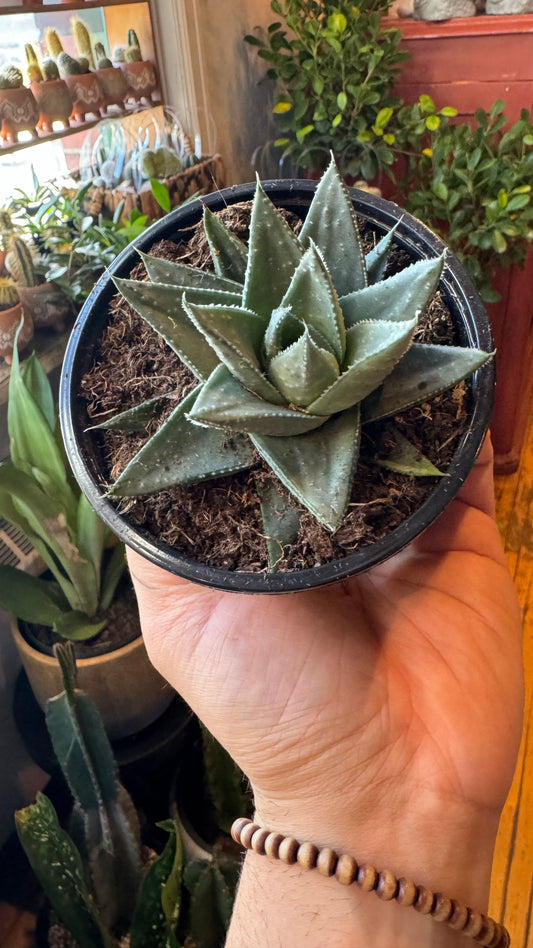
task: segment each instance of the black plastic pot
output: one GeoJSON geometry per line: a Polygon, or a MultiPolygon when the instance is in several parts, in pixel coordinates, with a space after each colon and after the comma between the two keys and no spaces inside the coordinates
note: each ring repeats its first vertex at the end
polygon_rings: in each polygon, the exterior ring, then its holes
{"type": "MultiPolygon", "coordinates": [[[[80,396],[80,380],[92,365],[95,346],[107,322],[109,303],[116,291],[110,275],[127,277],[138,260],[137,249],[147,252],[155,242],[164,239],[185,240],[188,232],[201,218],[204,204],[216,211],[227,205],[252,200],[255,184],[230,187],[175,210],[154,224],[119,255],[107,273],[102,276],[83,306],[70,338],[63,366],[60,397],[60,416],[67,453],[80,486],[99,515],[125,543],[163,568],[196,582],[228,590],[252,593],[280,593],[301,590],[328,584],[365,570],[397,553],[433,522],[459,490],[471,469],[481,445],[491,417],[494,391],[494,367],[491,361],[475,373],[472,380],[472,410],[469,422],[444,477],[437,484],[433,492],[417,510],[386,537],[343,558],[311,569],[273,573],[234,572],[198,563],[156,539],[141,527],[131,524],[101,492],[102,477],[90,434],[86,432],[88,420],[83,400],[80,396]]],[[[440,287],[455,324],[459,344],[490,351],[493,344],[487,315],[474,286],[461,264],[448,252],[440,287]]],[[[379,231],[387,232],[399,221],[395,242],[414,260],[441,254],[446,245],[421,223],[394,204],[362,191],[351,189],[350,193],[357,214],[361,220],[373,223],[379,231]]],[[[304,217],[316,187],[316,181],[263,181],[263,187],[274,203],[304,217]]]]}

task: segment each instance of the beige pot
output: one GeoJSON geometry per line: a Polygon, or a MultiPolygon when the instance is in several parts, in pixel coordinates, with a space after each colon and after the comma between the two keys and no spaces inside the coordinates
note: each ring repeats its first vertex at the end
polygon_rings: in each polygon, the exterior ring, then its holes
{"type": "MultiPolygon", "coordinates": [[[[114,740],[139,732],[154,721],[167,709],[175,694],[170,685],[162,678],[149,661],[142,637],[140,636],[132,642],[120,648],[93,658],[77,659],[78,687],[91,696],[99,710],[109,737],[114,740]]],[[[63,691],[62,679],[58,663],[54,657],[39,652],[29,644],[20,632],[17,620],[12,618],[11,629],[25,670],[36,699],[44,711],[48,699],[63,691]]]]}

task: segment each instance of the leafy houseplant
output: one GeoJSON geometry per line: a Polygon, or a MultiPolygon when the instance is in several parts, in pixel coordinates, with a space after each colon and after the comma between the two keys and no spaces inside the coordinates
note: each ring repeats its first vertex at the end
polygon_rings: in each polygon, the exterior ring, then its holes
{"type": "MultiPolygon", "coordinates": [[[[31,633],[33,625],[46,626],[58,637],[88,643],[89,654],[80,660],[80,675],[85,686],[97,700],[114,734],[134,731],[145,723],[144,716],[152,720],[162,712],[171,699],[171,689],[162,689],[162,680],[148,661],[137,622],[127,631],[126,642],[117,647],[106,631],[102,647],[100,642],[108,625],[111,607],[125,592],[119,585],[126,568],[122,544],[109,545],[113,537],[73,481],[65,458],[59,430],[57,410],[47,375],[33,353],[21,367],[15,345],[9,387],[8,424],[11,458],[0,465],[0,515],[26,537],[40,556],[48,572],[42,576],[33,576],[8,565],[0,565],[0,605],[23,622],[23,626],[14,625],[13,631],[30,683],[41,706],[58,690],[59,676],[57,665],[46,646],[31,633]],[[124,674],[126,669],[139,680],[147,699],[144,708],[137,695],[121,694],[114,673],[124,674]]],[[[127,614],[127,595],[120,610],[127,614]]]]}
{"type": "MultiPolygon", "coordinates": [[[[390,246],[401,238],[401,221],[391,234],[392,206],[368,196],[367,214],[384,212],[389,231],[366,257],[363,253],[351,200],[333,162],[318,184],[296,195],[294,181],[288,187],[288,207],[306,215],[298,238],[258,184],[253,202],[248,246],[233,235],[209,209],[204,211],[204,227],[212,253],[214,273],[142,254],[149,282],[121,278],[131,264],[115,268],[115,281],[125,299],[165,341],[190,371],[187,394],[169,393],[173,410],[156,433],[148,439],[103,497],[99,484],[104,472],[85,454],[95,442],[95,431],[87,432],[87,414],[79,407],[80,373],[92,363],[95,341],[107,316],[95,290],[71,338],[63,373],[62,418],[66,445],[80,483],[104,518],[143,552],[148,553],[148,537],[142,525],[136,534],[115,506],[117,498],[144,495],[253,468],[256,472],[258,454],[266,467],[266,477],[255,478],[264,523],[257,531],[267,538],[271,570],[284,566],[284,555],[309,517],[329,535],[338,532],[349,504],[358,502],[352,490],[362,436],[361,424],[385,419],[389,451],[374,460],[411,476],[440,474],[389,421],[400,412],[452,387],[490,359],[490,353],[478,349],[413,343],[419,318],[442,279],[443,259],[434,246],[411,248],[417,263],[389,277],[383,277],[390,246]]],[[[268,575],[200,568],[184,556],[170,554],[164,543],[148,554],[166,567],[200,581],[266,591],[305,587],[310,582],[324,582],[369,565],[408,541],[404,530],[402,543],[384,553],[379,544],[327,567],[268,575]]],[[[97,429],[144,430],[162,399],[155,398],[106,420],[97,429]]],[[[449,499],[453,481],[451,464],[444,493],[449,499]]],[[[237,200],[240,195],[230,188],[221,198],[237,200]]],[[[470,446],[479,445],[480,430],[470,446]]],[[[166,219],[167,234],[174,223],[166,219]]]]}
{"type": "Polygon", "coordinates": [[[533,127],[528,110],[523,110],[519,121],[508,127],[504,100],[497,100],[489,112],[478,108],[474,124],[453,124],[450,120],[455,110],[437,110],[430,96],[422,96],[415,105],[405,107],[400,113],[397,147],[407,158],[407,170],[399,189],[409,210],[445,239],[471,275],[483,299],[492,303],[500,298],[492,283],[497,269],[515,264],[522,265],[533,236],[532,174],[533,170],[533,127]]]}
{"type": "Polygon", "coordinates": [[[356,5],[346,0],[320,3],[315,0],[271,0],[271,9],[280,19],[269,26],[267,40],[248,35],[245,40],[258,48],[258,55],[268,63],[267,75],[277,83],[277,100],[273,109],[281,131],[275,143],[283,150],[283,157],[290,157],[294,165],[312,171],[322,171],[333,152],[342,175],[371,181],[380,170],[388,169],[394,158],[394,112],[400,101],[394,94],[393,88],[400,64],[408,55],[399,50],[401,31],[382,27],[381,18],[392,4],[387,0],[367,0],[356,5]]]}

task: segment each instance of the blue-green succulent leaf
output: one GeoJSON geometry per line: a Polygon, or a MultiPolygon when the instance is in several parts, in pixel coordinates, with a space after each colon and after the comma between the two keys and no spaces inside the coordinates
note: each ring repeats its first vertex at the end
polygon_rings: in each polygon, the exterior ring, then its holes
{"type": "Polygon", "coordinates": [[[160,283],[188,289],[212,289],[239,295],[242,295],[242,281],[237,281],[220,276],[207,270],[203,270],[174,261],[165,260],[139,251],[142,260],[149,277],[155,283],[160,283]]]}
{"type": "Polygon", "coordinates": [[[392,371],[381,388],[364,401],[363,408],[363,420],[372,421],[389,416],[421,403],[455,385],[486,363],[494,355],[477,349],[436,345],[414,344],[392,371]]]}
{"type": "Polygon", "coordinates": [[[329,388],[307,407],[312,413],[329,415],[360,402],[379,386],[408,349],[411,343],[417,323],[417,318],[400,322],[372,321],[362,322],[350,328],[347,335],[346,363],[348,367],[329,388]]]}
{"type": "Polygon", "coordinates": [[[279,307],[272,312],[265,334],[263,342],[265,353],[267,360],[274,358],[277,354],[294,343],[304,332],[304,324],[294,316],[290,309],[285,307],[279,307]]]}
{"type": "Polygon", "coordinates": [[[357,292],[341,298],[340,303],[347,328],[363,320],[371,319],[375,320],[384,319],[388,321],[409,319],[420,316],[437,288],[444,262],[444,255],[426,260],[419,261],[381,282],[369,286],[357,292]]]}
{"type": "Polygon", "coordinates": [[[343,316],[336,291],[317,251],[315,246],[312,242],[295,271],[288,289],[281,303],[281,308],[289,307],[294,315],[308,325],[317,329],[324,338],[339,363],[343,361],[345,349],[345,329],[343,316]]]}
{"type": "Polygon", "coordinates": [[[311,430],[324,422],[324,418],[302,411],[298,411],[265,401],[245,388],[234,377],[225,366],[220,365],[204,385],[189,415],[190,419],[198,424],[227,428],[234,430],[282,436],[299,434],[311,430]]]}
{"type": "Polygon", "coordinates": [[[281,352],[270,362],[269,369],[270,377],[286,401],[305,408],[334,383],[339,375],[339,367],[335,356],[330,352],[317,346],[306,330],[293,345],[281,352]]]}
{"type": "Polygon", "coordinates": [[[204,207],[203,221],[205,234],[207,238],[214,267],[217,275],[235,281],[240,284],[244,284],[248,255],[248,250],[244,243],[224,225],[220,218],[208,208],[204,207]]]}
{"type": "Polygon", "coordinates": [[[146,400],[138,405],[119,413],[108,419],[96,425],[90,427],[85,430],[95,430],[99,429],[112,430],[119,430],[129,433],[133,433],[145,429],[147,425],[155,416],[156,410],[163,400],[169,397],[167,395],[153,397],[146,400]]]}
{"type": "Polygon", "coordinates": [[[359,406],[332,417],[320,429],[294,438],[265,437],[251,434],[251,439],[259,452],[288,490],[322,523],[332,531],[339,526],[345,514],[352,487],[353,476],[359,452],[361,424],[359,406]]]}
{"type": "Polygon", "coordinates": [[[438,469],[434,464],[393,425],[388,426],[388,436],[393,445],[385,458],[376,457],[375,461],[377,465],[392,471],[413,476],[443,476],[443,472],[438,469]]]}
{"type": "Polygon", "coordinates": [[[246,469],[252,463],[253,451],[247,438],[234,436],[229,437],[227,431],[216,429],[208,430],[199,428],[188,420],[187,413],[192,409],[199,390],[195,389],[179,405],[156,433],[133,458],[110,489],[109,494],[115,496],[134,496],[153,493],[171,486],[188,484],[246,469]]]}
{"type": "Polygon", "coordinates": [[[256,483],[256,488],[260,501],[262,520],[267,548],[270,571],[275,572],[290,545],[296,540],[300,525],[302,510],[290,503],[286,495],[282,494],[274,482],[268,482],[256,483]]]}
{"type": "Polygon", "coordinates": [[[259,358],[266,325],[265,319],[251,311],[236,307],[214,306],[200,306],[190,303],[185,298],[184,305],[187,313],[193,323],[204,336],[217,355],[220,361],[226,365],[228,369],[245,387],[259,396],[277,404],[284,404],[284,399],[264,374],[259,358]]]}
{"type": "Polygon", "coordinates": [[[366,255],[365,259],[368,281],[369,285],[383,280],[388,260],[390,251],[393,244],[393,239],[400,222],[398,221],[391,230],[384,235],[378,242],[374,248],[366,255]]]}
{"type": "Polygon", "coordinates": [[[290,283],[293,274],[303,254],[303,249],[293,232],[267,196],[258,181],[251,214],[248,260],[242,304],[245,308],[250,309],[268,319],[272,311],[278,307],[290,283]]]}
{"type": "Polygon", "coordinates": [[[360,289],[367,285],[366,267],[355,212],[344,183],[332,158],[329,166],[319,182],[299,236],[300,241],[305,248],[311,241],[315,243],[323,258],[339,297],[360,289]]]}

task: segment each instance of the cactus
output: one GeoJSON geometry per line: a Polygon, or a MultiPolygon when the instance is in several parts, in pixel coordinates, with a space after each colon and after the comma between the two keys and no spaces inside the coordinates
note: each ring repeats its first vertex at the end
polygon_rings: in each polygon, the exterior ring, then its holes
{"type": "Polygon", "coordinates": [[[83,21],[77,17],[72,17],[70,23],[75,43],[79,56],[88,60],[90,68],[94,68],[94,63],[91,40],[89,30],[83,21]]]}
{"type": "Polygon", "coordinates": [[[94,45],[94,61],[96,62],[100,59],[108,57],[104,45],[101,41],[97,41],[94,45]]]}
{"type": "Polygon", "coordinates": [[[170,175],[175,174],[181,170],[181,163],[179,158],[173,150],[164,146],[155,150],[147,149],[142,152],[141,163],[141,172],[144,178],[149,179],[166,177],[170,175]]]}
{"type": "Polygon", "coordinates": [[[52,58],[47,58],[42,60],[41,66],[41,70],[43,75],[44,80],[49,81],[53,81],[59,79],[59,70],[57,64],[52,58]]]}
{"type": "Polygon", "coordinates": [[[80,74],[88,74],[91,70],[89,61],[87,57],[80,56],[80,57],[76,58],[80,68],[80,74]]]}
{"type": "Polygon", "coordinates": [[[82,70],[79,62],[64,51],[59,54],[57,58],[57,63],[59,71],[61,77],[77,75],[81,74],[82,70]]]}
{"type": "MultiPolygon", "coordinates": [[[[296,237],[258,183],[252,207],[248,247],[234,236],[209,209],[204,208],[204,227],[211,251],[215,274],[141,254],[150,282],[114,279],[125,300],[160,334],[195,375],[198,383],[140,450],[111,487],[107,495],[115,498],[148,494],[176,484],[188,484],[249,468],[256,450],[293,498],[286,511],[294,520],[294,500],[331,531],[337,530],[347,509],[358,459],[362,423],[390,417],[455,385],[490,359],[492,354],[471,348],[412,344],[418,321],[435,292],[443,269],[443,257],[420,260],[391,277],[382,278],[393,235],[387,234],[365,259],[352,204],[333,160],[317,187],[300,234],[296,237]]],[[[402,471],[412,474],[440,473],[426,460],[410,463],[416,451],[391,427],[402,471]]],[[[149,406],[144,403],[105,422],[101,428],[144,427],[149,406]]],[[[288,523],[280,513],[280,494],[262,499],[266,535],[276,538],[275,523],[288,523]]],[[[295,537],[299,524],[291,522],[290,533],[295,537]]]]}
{"type": "Polygon", "coordinates": [[[103,56],[101,59],[97,60],[97,69],[101,69],[112,68],[113,65],[111,60],[107,57],[103,56]]]}
{"type": "Polygon", "coordinates": [[[4,311],[13,307],[19,302],[19,296],[16,284],[14,282],[11,277],[0,277],[0,310],[4,311]]]}
{"type": "Polygon", "coordinates": [[[42,71],[38,63],[30,63],[27,67],[27,71],[28,81],[31,83],[35,82],[39,83],[43,81],[43,76],[42,71]]]}
{"type": "Polygon", "coordinates": [[[9,211],[0,208],[0,246],[2,250],[7,250],[7,246],[10,235],[13,233],[13,225],[9,211]]]}
{"type": "Polygon", "coordinates": [[[27,60],[28,65],[32,64],[38,64],[38,60],[33,45],[30,43],[26,43],[24,49],[25,47],[26,62],[27,60]]]}
{"type": "Polygon", "coordinates": [[[113,51],[113,55],[112,57],[113,61],[118,62],[126,62],[126,48],[123,46],[117,46],[113,51]]]}
{"type": "Polygon", "coordinates": [[[63,46],[56,30],[48,26],[45,31],[45,41],[49,54],[52,59],[56,60],[63,51],[63,46]]]}
{"type": "Polygon", "coordinates": [[[129,28],[127,35],[127,47],[135,46],[140,49],[140,44],[136,32],[133,28],[129,28]]]}
{"type": "Polygon", "coordinates": [[[134,45],[126,48],[125,54],[125,58],[127,62],[135,62],[142,61],[142,57],[140,48],[134,45]]]}
{"type": "Polygon", "coordinates": [[[162,855],[147,870],[142,870],[139,822],[131,799],[119,781],[117,766],[99,714],[91,699],[76,688],[76,670],[72,643],[65,643],[55,648],[63,676],[64,692],[47,702],[46,721],[58,762],[74,799],[72,838],[60,827],[53,805],[40,793],[37,802],[15,813],[16,827],[22,846],[57,916],[81,948],[118,948],[127,939],[132,948],[141,948],[149,944],[155,948],[177,943],[174,934],[179,907],[182,858],[177,826],[170,820],[161,825],[169,832],[169,839],[162,855]]]}
{"type": "Polygon", "coordinates": [[[21,70],[16,66],[12,64],[5,64],[0,70],[0,89],[19,88],[23,86],[23,75],[21,70]]]}
{"type": "Polygon", "coordinates": [[[26,242],[16,235],[12,234],[8,242],[8,252],[6,256],[6,266],[16,284],[21,287],[37,286],[40,281],[35,269],[34,261],[32,253],[26,242]]]}

